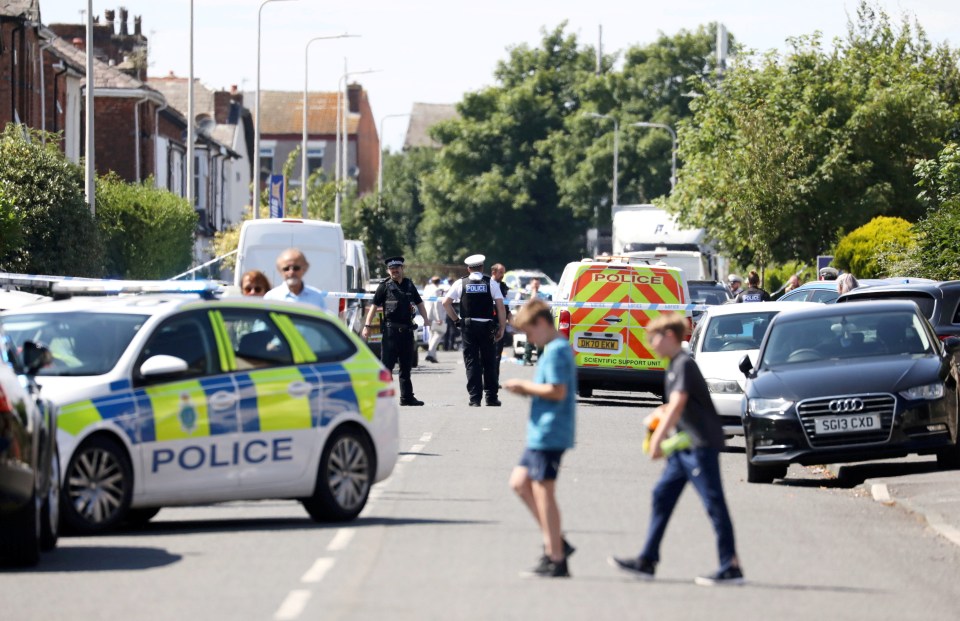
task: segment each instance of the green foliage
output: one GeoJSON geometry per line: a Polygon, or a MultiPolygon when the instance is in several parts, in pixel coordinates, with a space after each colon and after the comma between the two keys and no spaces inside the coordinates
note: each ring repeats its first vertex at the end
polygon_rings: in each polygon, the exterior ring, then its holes
{"type": "Polygon", "coordinates": [[[98,179],[97,187],[97,221],[105,248],[105,268],[108,276],[129,279],[165,279],[183,271],[191,264],[194,234],[197,223],[197,214],[188,201],[165,190],[156,188],[152,179],[136,184],[126,183],[112,173],[98,179]]]}
{"type": "MultiPolygon", "coordinates": [[[[791,275],[797,275],[801,283],[808,282],[817,278],[815,265],[809,265],[805,263],[797,261],[790,261],[783,264],[775,264],[769,265],[763,269],[764,283],[763,288],[772,294],[781,289],[788,281],[791,275]]],[[[749,270],[743,270],[745,276],[749,270]]]]}
{"type": "Polygon", "coordinates": [[[847,36],[826,51],[818,34],[791,40],[792,49],[782,56],[775,53],[741,58],[718,86],[707,81],[690,85],[704,95],[693,102],[694,119],[680,124],[680,154],[685,164],[677,191],[667,204],[686,224],[707,228],[726,253],[742,263],[811,258],[833,246],[837,231],[854,229],[881,214],[914,221],[924,212],[913,185],[912,167],[920,160],[934,156],[956,120],[960,77],[955,50],[930,45],[922,29],[906,20],[896,28],[886,14],[861,1],[856,18],[849,24],[847,36]]]}
{"type": "Polygon", "coordinates": [[[27,128],[22,125],[8,124],[0,137],[0,186],[4,200],[0,202],[0,266],[4,271],[59,275],[98,276],[102,274],[102,247],[95,223],[83,196],[83,172],[80,167],[67,161],[58,148],[58,136],[27,128]],[[13,218],[6,206],[12,205],[13,218]]]}
{"type": "Polygon", "coordinates": [[[925,217],[916,224],[918,250],[916,254],[920,276],[943,280],[960,278],[960,191],[960,145],[951,142],[940,153],[937,158],[921,162],[917,165],[916,172],[921,190],[920,198],[928,209],[925,217]]]}
{"type": "Polygon", "coordinates": [[[839,268],[850,272],[859,278],[876,278],[884,276],[883,268],[877,261],[881,249],[887,249],[887,261],[892,260],[888,249],[897,248],[909,248],[913,242],[912,224],[901,218],[879,216],[840,239],[834,251],[834,264],[839,268]]]}

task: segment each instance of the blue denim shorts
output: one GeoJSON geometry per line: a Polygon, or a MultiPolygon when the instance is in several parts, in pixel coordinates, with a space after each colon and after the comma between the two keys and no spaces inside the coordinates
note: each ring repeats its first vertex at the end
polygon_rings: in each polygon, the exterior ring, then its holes
{"type": "Polygon", "coordinates": [[[527,448],[520,459],[519,466],[527,468],[529,478],[536,481],[553,480],[557,479],[561,461],[564,450],[540,450],[527,448]]]}

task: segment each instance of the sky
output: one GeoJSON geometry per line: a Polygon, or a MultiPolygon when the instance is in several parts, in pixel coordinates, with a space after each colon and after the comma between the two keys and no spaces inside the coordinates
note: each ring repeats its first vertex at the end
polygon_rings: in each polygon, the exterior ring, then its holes
{"type": "MultiPolygon", "coordinates": [[[[461,0],[355,0],[351,2],[320,0],[282,0],[263,5],[261,27],[261,89],[303,91],[305,45],[311,38],[350,33],[360,38],[318,41],[310,45],[309,90],[334,91],[344,71],[376,71],[351,78],[366,88],[378,127],[383,124],[383,144],[392,150],[401,148],[408,121],[400,116],[383,121],[384,116],[410,113],[413,102],[457,103],[465,93],[492,85],[496,62],[506,58],[508,47],[524,44],[538,46],[544,28],[551,30],[566,20],[568,32],[576,33],[582,42],[595,45],[601,25],[605,54],[654,41],[660,32],[671,34],[714,21],[722,22],[740,43],[757,50],[783,49],[786,38],[821,31],[827,40],[845,34],[848,15],[855,15],[857,0],[593,0],[486,0],[468,3],[461,0]]],[[[257,22],[261,0],[194,0],[194,75],[209,87],[254,91],[257,72],[257,22]]],[[[102,16],[104,10],[127,6],[131,32],[134,14],[142,16],[143,31],[150,41],[149,76],[188,75],[190,0],[94,0],[92,13],[102,16]]],[[[960,43],[960,15],[955,0],[877,0],[897,21],[903,13],[916,17],[933,42],[960,43]]],[[[80,23],[88,0],[39,0],[43,23],[80,23]]]]}

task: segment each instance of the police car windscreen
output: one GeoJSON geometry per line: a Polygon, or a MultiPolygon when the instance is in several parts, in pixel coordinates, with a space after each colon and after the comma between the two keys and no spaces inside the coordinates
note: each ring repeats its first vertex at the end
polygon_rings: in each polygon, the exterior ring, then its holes
{"type": "Polygon", "coordinates": [[[147,315],[68,312],[11,315],[2,319],[3,328],[19,349],[25,341],[30,341],[47,346],[53,354],[53,362],[38,373],[42,376],[88,376],[104,374],[114,367],[134,336],[148,319],[147,315]]]}

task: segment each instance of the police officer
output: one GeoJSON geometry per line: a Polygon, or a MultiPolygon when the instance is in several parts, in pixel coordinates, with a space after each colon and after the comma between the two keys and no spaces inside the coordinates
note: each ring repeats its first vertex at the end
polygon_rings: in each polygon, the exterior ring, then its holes
{"type": "Polygon", "coordinates": [[[479,407],[483,395],[487,406],[501,406],[498,396],[499,361],[496,357],[495,343],[503,337],[506,319],[502,293],[498,284],[482,273],[485,256],[480,254],[468,257],[465,261],[470,275],[453,283],[443,302],[447,314],[462,331],[463,354],[467,377],[467,386],[470,407],[479,407]],[[460,318],[456,313],[452,304],[460,301],[460,318]]]}
{"type": "Polygon", "coordinates": [[[381,282],[376,291],[362,331],[363,339],[369,338],[375,312],[382,309],[384,320],[382,326],[381,359],[384,365],[392,372],[395,365],[399,361],[400,404],[404,406],[422,406],[425,402],[415,399],[410,376],[413,357],[415,353],[413,310],[415,305],[422,317],[427,317],[426,309],[414,283],[403,275],[404,258],[401,256],[389,257],[385,262],[390,276],[381,282]]]}

